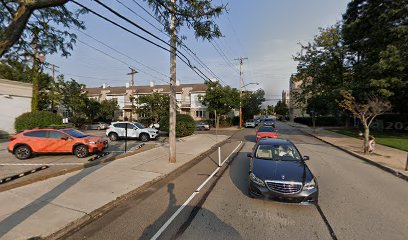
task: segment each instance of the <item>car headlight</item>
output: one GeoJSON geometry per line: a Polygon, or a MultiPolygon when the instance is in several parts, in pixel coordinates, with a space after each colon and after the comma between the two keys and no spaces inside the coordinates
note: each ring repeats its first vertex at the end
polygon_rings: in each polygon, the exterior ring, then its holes
{"type": "Polygon", "coordinates": [[[304,185],[303,189],[306,190],[311,190],[315,188],[316,186],[316,184],[313,178],[312,180],[304,185]]]}
{"type": "Polygon", "coordinates": [[[99,142],[89,142],[89,144],[99,144],[99,142]]]}
{"type": "Polygon", "coordinates": [[[261,179],[257,177],[252,173],[251,172],[250,176],[249,176],[251,181],[261,186],[265,186],[265,184],[261,179]]]}
{"type": "Polygon", "coordinates": [[[157,132],[155,131],[147,131],[150,133],[155,134],[157,132]]]}

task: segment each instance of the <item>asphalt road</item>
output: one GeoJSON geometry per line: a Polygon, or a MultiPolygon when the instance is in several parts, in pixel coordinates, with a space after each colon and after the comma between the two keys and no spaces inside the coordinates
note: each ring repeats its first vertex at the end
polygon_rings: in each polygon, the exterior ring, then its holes
{"type": "MultiPolygon", "coordinates": [[[[246,156],[254,144],[254,129],[249,129],[237,132],[231,139],[245,141],[244,147],[219,179],[210,181],[203,192],[190,202],[162,234],[159,239],[343,239],[408,239],[408,185],[405,181],[351,156],[312,137],[304,135],[295,129],[281,123],[277,125],[281,137],[288,138],[295,143],[303,155],[308,155],[312,159],[306,163],[317,178],[320,193],[318,206],[304,206],[283,204],[266,200],[254,199],[247,196],[248,160],[246,156]]],[[[213,160],[217,156],[213,154],[208,158],[203,160],[190,169],[157,183],[146,191],[122,204],[97,220],[87,225],[69,237],[69,239],[150,239],[211,172],[215,167],[213,160]]],[[[223,149],[224,154],[234,147],[234,141],[223,149]]]]}

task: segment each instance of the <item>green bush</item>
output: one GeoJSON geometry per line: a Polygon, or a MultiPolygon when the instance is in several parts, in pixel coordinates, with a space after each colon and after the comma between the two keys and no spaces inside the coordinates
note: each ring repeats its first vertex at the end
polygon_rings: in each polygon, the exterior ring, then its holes
{"type": "Polygon", "coordinates": [[[51,112],[39,111],[37,112],[28,112],[23,114],[16,118],[15,123],[15,128],[17,132],[20,132],[21,130],[37,128],[43,128],[48,127],[52,125],[61,125],[62,123],[62,118],[61,116],[51,112]]]}
{"type": "MultiPolygon", "coordinates": [[[[189,115],[181,114],[177,114],[176,119],[176,137],[183,137],[188,136],[193,134],[196,128],[196,124],[193,118],[189,115]]],[[[160,125],[160,130],[163,131],[169,132],[169,118],[169,116],[162,117],[159,123],[160,125]]]]}

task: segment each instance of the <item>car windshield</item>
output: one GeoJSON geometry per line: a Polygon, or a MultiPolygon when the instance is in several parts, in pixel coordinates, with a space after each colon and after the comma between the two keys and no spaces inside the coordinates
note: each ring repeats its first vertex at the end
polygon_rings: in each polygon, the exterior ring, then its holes
{"type": "Polygon", "coordinates": [[[144,129],[146,127],[144,125],[137,122],[134,122],[133,124],[140,129],[144,129]]]}
{"type": "Polygon", "coordinates": [[[259,128],[258,132],[274,132],[275,130],[273,127],[269,126],[263,126],[259,128]]]}
{"type": "Polygon", "coordinates": [[[87,135],[84,133],[74,129],[66,129],[62,130],[62,131],[76,138],[84,138],[88,136],[89,135],[87,135]]]}
{"type": "Polygon", "coordinates": [[[259,159],[275,160],[288,161],[300,161],[301,159],[300,155],[297,150],[293,146],[289,145],[281,145],[277,144],[273,145],[267,144],[260,144],[256,150],[255,157],[259,159]]]}

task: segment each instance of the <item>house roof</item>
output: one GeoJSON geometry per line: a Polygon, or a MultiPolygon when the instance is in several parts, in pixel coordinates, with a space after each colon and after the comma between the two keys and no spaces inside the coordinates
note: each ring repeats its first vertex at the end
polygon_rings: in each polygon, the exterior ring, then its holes
{"type": "MultiPolygon", "coordinates": [[[[108,87],[104,88],[100,87],[96,88],[86,88],[85,90],[87,91],[88,95],[97,95],[101,94],[102,91],[107,91],[107,95],[117,95],[126,94],[126,92],[130,92],[132,88],[131,87],[127,88],[123,86],[124,87],[108,87]]],[[[152,87],[150,86],[136,86],[134,87],[136,95],[137,94],[149,94],[155,92],[153,91],[158,91],[162,93],[169,93],[170,91],[170,86],[168,85],[156,85],[152,87]]],[[[191,92],[205,92],[207,89],[207,85],[203,83],[199,83],[201,84],[182,84],[178,86],[176,86],[176,91],[177,93],[181,93],[184,88],[191,88],[191,92]]]]}

